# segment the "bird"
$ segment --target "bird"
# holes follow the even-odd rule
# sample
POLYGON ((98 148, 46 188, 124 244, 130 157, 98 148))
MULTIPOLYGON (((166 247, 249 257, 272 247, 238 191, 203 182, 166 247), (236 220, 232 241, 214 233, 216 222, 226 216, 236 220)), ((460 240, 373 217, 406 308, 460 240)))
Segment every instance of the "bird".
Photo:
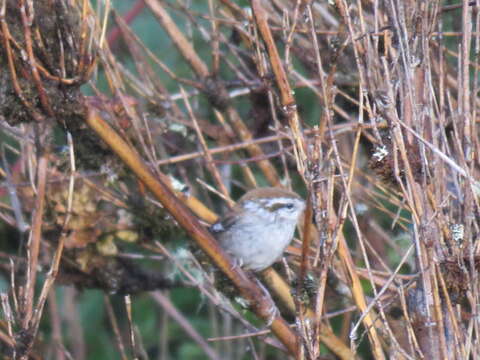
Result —
POLYGON ((301 215, 305 208, 305 201, 294 192, 274 187, 264 187, 250 190, 239 199, 235 206, 210 227, 210 231, 225 251, 234 258, 237 264, 244 269, 259 272, 264 270, 280 259, 285 249, 289 245, 293 238, 296 226, 301 215))

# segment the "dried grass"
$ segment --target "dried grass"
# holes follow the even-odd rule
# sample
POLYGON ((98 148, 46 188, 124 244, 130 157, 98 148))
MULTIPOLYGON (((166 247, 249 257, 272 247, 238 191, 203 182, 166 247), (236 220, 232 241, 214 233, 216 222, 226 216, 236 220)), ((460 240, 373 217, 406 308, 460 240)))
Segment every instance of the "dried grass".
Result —
MULTIPOLYGON (((392 1, 322 2, 274 0, 252 0, 246 9, 231 0, 201 2, 144 0, 132 3, 131 11, 122 16, 115 12, 115 2, 106 1, 93 9, 86 0, 57 1, 54 19, 41 23, 45 1, 0 2, 1 65, 6 69, 0 79, 2 150, 0 217, 6 226, 17 228, 16 255, 2 241, 0 264, 10 288, 0 295, 4 319, 0 325, 0 342, 7 355, 16 358, 41 358, 46 347, 59 359, 84 358, 89 344, 71 339, 79 331, 73 313, 61 319, 54 291, 60 281, 123 295, 128 327, 123 327, 107 294, 105 304, 120 358, 146 358, 148 350, 135 326, 131 293, 153 291, 151 299, 177 323, 210 359, 241 358, 248 340, 250 358, 267 359, 262 343, 272 345, 298 359, 318 359, 330 352, 340 358, 411 359, 476 359, 480 352, 478 336, 479 202, 479 156, 478 109, 480 33, 480 1, 446 2, 392 1), (307 195, 309 207, 296 240, 281 265, 257 276, 268 288, 232 264, 203 225, 217 220, 213 208, 227 208, 238 193, 260 185, 283 186, 307 195), (144 271, 142 259, 176 267, 187 283, 201 291, 211 311, 209 322, 215 342, 207 342, 169 298, 166 279, 144 271), (176 226, 189 235, 231 281, 252 312, 271 326, 262 332, 219 293, 218 283, 205 275, 200 282, 201 256, 179 257, 167 244, 181 234, 176 226), (146 11, 157 19, 156 30, 168 37, 168 48, 148 48, 128 24, 146 11), (54 150, 52 138, 55 128, 68 133, 68 157, 54 150), (52 331, 50 344, 37 339, 46 302, 52 331), (117 246, 120 240, 133 242, 136 255, 117 246), (237 337, 218 328, 248 332, 237 337), (79 91, 88 78, 89 97, 79 91), (100 200, 109 203, 111 211, 102 212, 100 200), (167 60, 172 52, 177 56, 175 65, 167 60), (57 44, 46 40, 58 36, 57 44)), ((167 357, 169 338, 162 331, 160 358, 167 357)))

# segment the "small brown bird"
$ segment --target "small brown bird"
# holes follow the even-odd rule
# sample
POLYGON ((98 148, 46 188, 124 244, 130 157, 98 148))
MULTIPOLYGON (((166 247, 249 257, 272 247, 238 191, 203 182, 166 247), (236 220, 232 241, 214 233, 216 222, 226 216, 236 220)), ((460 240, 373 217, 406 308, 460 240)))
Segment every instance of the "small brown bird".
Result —
POLYGON ((305 202, 297 194, 287 190, 276 188, 259 188, 248 191, 226 215, 209 228, 224 249, 228 253, 238 261, 240 266, 248 270, 261 271, 267 268, 281 257, 285 249, 292 240, 297 222, 305 207, 305 202))

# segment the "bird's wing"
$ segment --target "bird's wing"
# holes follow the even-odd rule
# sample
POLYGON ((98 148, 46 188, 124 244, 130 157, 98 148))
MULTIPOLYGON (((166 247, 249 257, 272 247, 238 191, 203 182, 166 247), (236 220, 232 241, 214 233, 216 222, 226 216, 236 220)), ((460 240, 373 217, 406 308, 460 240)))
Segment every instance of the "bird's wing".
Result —
POLYGON ((211 233, 216 234, 222 233, 229 230, 237 221, 238 217, 236 216, 234 212, 229 212, 223 216, 224 217, 212 225, 209 229, 211 233))

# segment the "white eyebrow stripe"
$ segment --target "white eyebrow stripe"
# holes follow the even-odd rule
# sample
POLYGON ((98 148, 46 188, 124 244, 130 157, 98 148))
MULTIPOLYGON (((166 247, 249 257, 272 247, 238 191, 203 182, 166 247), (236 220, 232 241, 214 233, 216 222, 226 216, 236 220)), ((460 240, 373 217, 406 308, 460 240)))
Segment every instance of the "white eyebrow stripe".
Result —
POLYGON ((293 202, 297 202, 297 199, 293 198, 276 198, 274 199, 261 199, 260 201, 266 205, 267 206, 277 204, 288 204, 293 202))
POLYGON ((305 202, 301 199, 292 197, 283 197, 279 198, 259 198, 256 202, 252 201, 247 201, 241 205, 245 210, 255 210, 260 207, 265 208, 278 207, 282 207, 293 203, 297 207, 304 207, 305 202))
POLYGON ((243 203, 242 206, 244 209, 249 210, 258 209, 261 205, 261 204, 250 201, 243 203))

